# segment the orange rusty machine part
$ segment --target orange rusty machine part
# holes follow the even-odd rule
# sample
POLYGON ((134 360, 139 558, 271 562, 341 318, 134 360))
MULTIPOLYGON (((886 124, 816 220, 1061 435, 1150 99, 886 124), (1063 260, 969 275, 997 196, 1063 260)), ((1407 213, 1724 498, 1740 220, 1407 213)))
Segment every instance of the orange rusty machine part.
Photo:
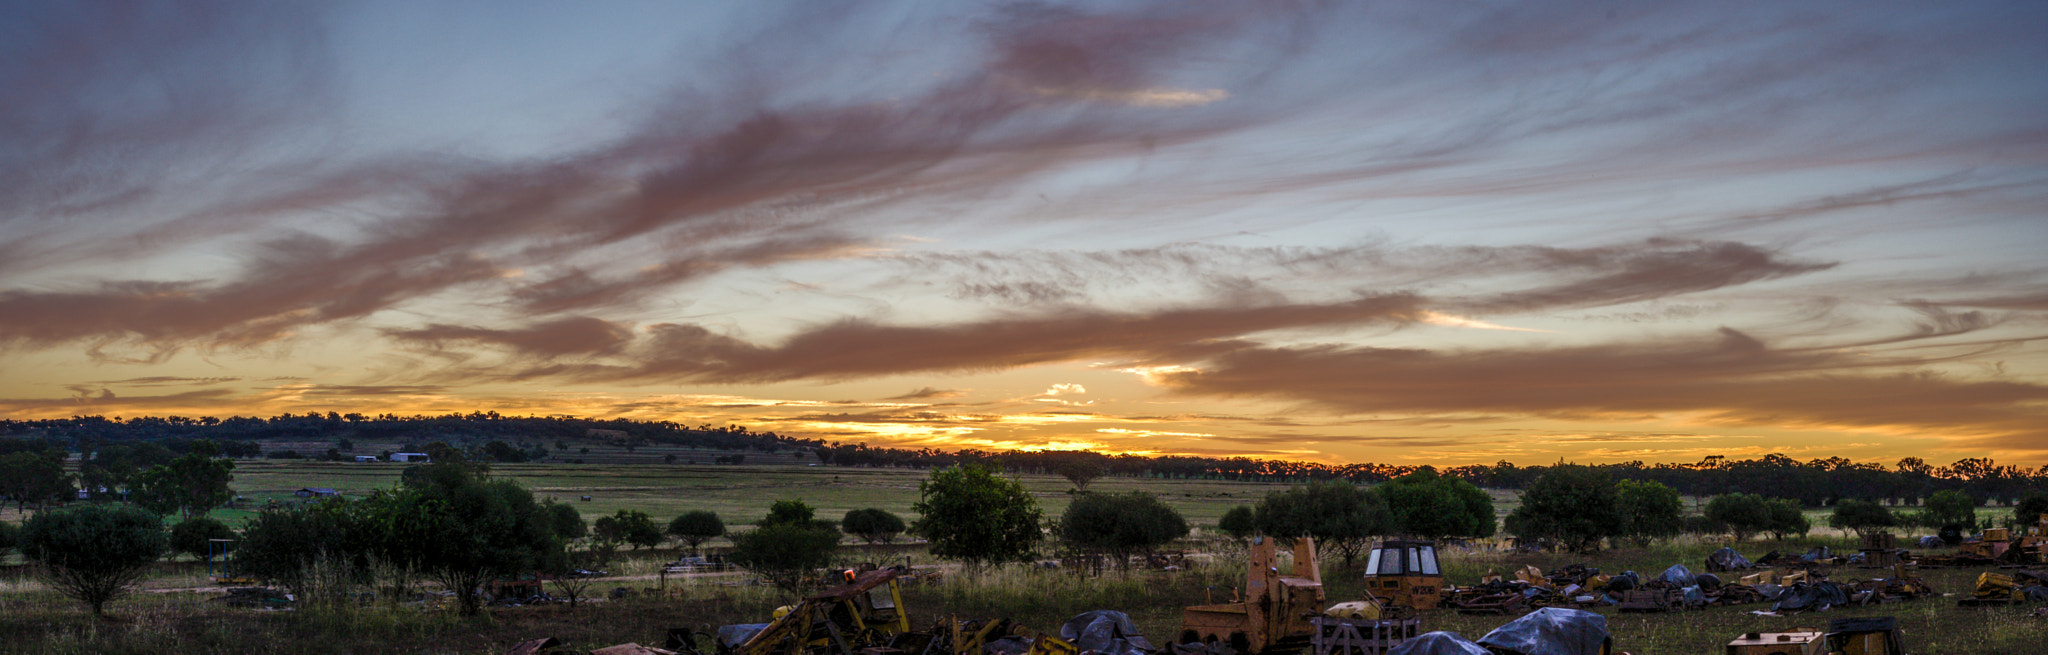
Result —
POLYGON ((1247 580, 1241 602, 1185 607, 1179 643, 1225 644, 1238 653, 1257 655, 1295 651, 1308 646, 1315 629, 1308 619, 1323 608, 1325 600, 1313 539, 1305 538, 1295 540, 1293 545, 1294 575, 1284 576, 1278 571, 1275 542, 1270 537, 1257 537, 1251 540, 1247 580))

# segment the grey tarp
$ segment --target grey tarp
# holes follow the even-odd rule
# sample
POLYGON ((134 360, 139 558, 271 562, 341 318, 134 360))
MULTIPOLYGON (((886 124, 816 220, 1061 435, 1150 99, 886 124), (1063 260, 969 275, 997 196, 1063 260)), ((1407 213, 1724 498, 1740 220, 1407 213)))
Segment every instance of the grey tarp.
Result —
POLYGON ((1665 582, 1677 587, 1687 587, 1696 584, 1695 576, 1688 568, 1681 564, 1674 564, 1659 576, 1658 580, 1665 582))
POLYGON ((1723 570, 1749 569, 1755 567, 1752 562, 1731 548, 1723 547, 1708 556, 1707 561, 1710 568, 1717 568, 1723 570))
POLYGON ((1941 548, 1947 545, 1940 537, 1929 535, 1921 537, 1917 540, 1918 546, 1922 548, 1941 548))
POLYGON ((1501 626, 1480 639, 1478 644, 1522 655, 1599 655, 1610 637, 1604 616, 1586 611, 1552 607, 1539 609, 1501 626))
POLYGON ((1695 607, 1704 606, 1707 602, 1706 596, 1699 585, 1682 587, 1683 600, 1684 604, 1689 607, 1695 607))
POLYGON ((1777 596, 1777 602, 1772 606, 1772 611, 1814 611, 1825 610, 1838 605, 1845 605, 1849 602, 1846 592, 1833 582, 1822 581, 1814 583, 1799 583, 1785 589, 1777 596))
POLYGON ((1464 638, 1456 633, 1438 631, 1423 634, 1389 650, 1386 655, 1491 655, 1487 649, 1464 638))
POLYGON ((757 623, 755 624, 736 624, 721 626, 718 630, 716 637, 719 643, 725 647, 732 648, 743 644, 768 627, 770 623, 757 623))
POLYGON ((1074 645, 1084 653, 1099 653, 1107 655, 1145 655, 1154 650, 1153 646, 1144 638, 1126 614, 1111 610, 1097 610, 1078 615, 1065 623, 1061 628, 1061 637, 1074 645))
POLYGON ((1630 591, 1639 586, 1641 582, 1638 574, 1632 571, 1624 571, 1623 573, 1612 576, 1607 584, 1602 590, 1612 592, 1630 591))

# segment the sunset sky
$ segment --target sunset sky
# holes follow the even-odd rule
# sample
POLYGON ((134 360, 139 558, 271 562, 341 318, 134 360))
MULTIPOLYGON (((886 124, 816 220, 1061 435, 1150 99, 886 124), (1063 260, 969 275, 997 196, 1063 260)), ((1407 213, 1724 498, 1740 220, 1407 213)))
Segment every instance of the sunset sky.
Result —
POLYGON ((6 2, 0 10, 0 417, 495 412, 683 421, 887 446, 1064 449, 1409 464, 1696 461, 1706 455, 1949 461, 1982 455, 2033 468, 2048 460, 2048 2, 590 2, 394 2, 6 2))

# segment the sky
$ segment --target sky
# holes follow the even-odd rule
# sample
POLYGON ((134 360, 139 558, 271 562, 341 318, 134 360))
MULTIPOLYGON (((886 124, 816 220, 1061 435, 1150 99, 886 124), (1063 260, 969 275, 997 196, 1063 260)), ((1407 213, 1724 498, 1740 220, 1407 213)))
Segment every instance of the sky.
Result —
POLYGON ((827 2, 0 2, 0 418, 492 412, 673 421, 900 448, 1059 449, 1398 464, 1692 462, 1709 455, 2048 463, 2048 19, 2043 2, 827 2))

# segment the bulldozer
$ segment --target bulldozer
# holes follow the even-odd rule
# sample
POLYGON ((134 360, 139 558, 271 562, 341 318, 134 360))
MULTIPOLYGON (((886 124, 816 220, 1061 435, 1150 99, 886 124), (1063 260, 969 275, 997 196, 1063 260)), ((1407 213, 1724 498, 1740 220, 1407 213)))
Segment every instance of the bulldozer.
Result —
POLYGON ((1293 575, 1282 575, 1278 567, 1276 543, 1269 537, 1254 537, 1250 544, 1246 585, 1236 602, 1185 607, 1178 643, 1201 643, 1209 646, 1226 645, 1236 653, 1247 655, 1269 655, 1299 651, 1309 645, 1316 630, 1309 618, 1319 614, 1325 602, 1314 542, 1308 538, 1296 539, 1293 544, 1293 575))
POLYGON ((1435 609, 1441 600, 1444 579, 1436 557, 1434 542, 1422 540, 1391 540, 1379 542, 1370 552, 1365 578, 1367 590, 1387 607, 1414 610, 1435 609))

